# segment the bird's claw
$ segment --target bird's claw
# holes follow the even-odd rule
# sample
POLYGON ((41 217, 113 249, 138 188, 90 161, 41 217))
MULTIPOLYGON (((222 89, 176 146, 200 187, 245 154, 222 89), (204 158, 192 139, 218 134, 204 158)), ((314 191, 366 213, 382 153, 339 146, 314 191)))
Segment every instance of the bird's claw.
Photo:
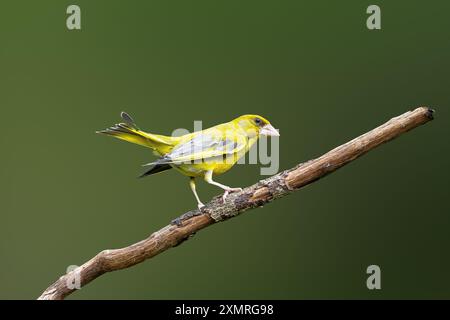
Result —
POLYGON ((178 227, 182 226, 182 222, 185 220, 192 218, 192 217, 204 214, 206 213, 201 209, 205 207, 205 206, 202 202, 198 203, 198 207, 199 211, 193 210, 190 211, 171 221, 172 226, 173 225, 177 225, 178 227))
POLYGON ((204 204, 200 202, 199 204, 198 202, 198 208, 201 212, 202 208, 206 207, 205 206, 204 204))
POLYGON ((239 192, 243 190, 242 188, 230 188, 226 190, 225 191, 222 197, 222 200, 224 203, 229 193, 235 192, 239 192))

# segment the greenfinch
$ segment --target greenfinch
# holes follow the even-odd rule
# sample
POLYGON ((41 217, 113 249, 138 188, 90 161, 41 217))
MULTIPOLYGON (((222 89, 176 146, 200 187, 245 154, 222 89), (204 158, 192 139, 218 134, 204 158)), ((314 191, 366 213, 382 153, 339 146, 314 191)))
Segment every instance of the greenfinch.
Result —
POLYGON ((204 205, 196 192, 195 178, 201 177, 208 183, 220 187, 225 191, 222 197, 224 202, 229 192, 241 191, 241 188, 233 188, 214 181, 213 176, 222 174, 229 170, 240 158, 244 156, 261 135, 272 136, 279 136, 279 132, 264 118, 258 115, 243 115, 231 121, 203 130, 177 137, 154 134, 140 130, 130 115, 122 111, 121 117, 124 122, 97 132, 153 149, 154 153, 160 157, 155 161, 145 165, 150 167, 140 176, 143 177, 161 172, 174 168, 184 175, 190 177, 190 187, 197 201, 200 210, 204 205))

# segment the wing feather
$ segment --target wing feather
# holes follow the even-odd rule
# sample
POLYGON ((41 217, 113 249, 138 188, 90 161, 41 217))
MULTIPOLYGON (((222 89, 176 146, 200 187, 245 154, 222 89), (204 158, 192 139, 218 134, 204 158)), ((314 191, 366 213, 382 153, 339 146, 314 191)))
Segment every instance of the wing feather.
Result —
POLYGON ((213 134, 209 132, 201 133, 189 140, 176 146, 172 151, 164 156, 164 159, 169 163, 179 163, 200 160, 207 160, 211 158, 221 157, 237 153, 244 149, 246 145, 246 139, 241 136, 243 135, 235 135, 213 134))

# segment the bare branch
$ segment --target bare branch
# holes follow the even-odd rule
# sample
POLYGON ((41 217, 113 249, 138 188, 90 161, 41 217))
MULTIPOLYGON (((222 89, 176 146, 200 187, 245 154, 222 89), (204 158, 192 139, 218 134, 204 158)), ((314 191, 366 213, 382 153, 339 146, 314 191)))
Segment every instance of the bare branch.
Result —
POLYGON ((203 208, 201 212, 194 210, 188 212, 176 219, 169 225, 153 233, 146 239, 124 248, 112 250, 104 250, 78 268, 61 277, 41 294, 38 299, 63 299, 77 289, 69 285, 74 277, 79 276, 81 286, 86 285, 104 273, 127 268, 151 258, 168 249, 178 245, 195 233, 211 224, 231 218, 247 210, 261 206, 273 200, 284 196, 327 175, 376 147, 397 137, 403 133, 419 126, 433 119, 433 110, 425 107, 421 107, 411 111, 407 112, 364 134, 332 150, 318 158, 299 165, 291 169, 284 171, 244 189, 242 192, 230 194, 224 204, 219 197, 216 197, 203 208))

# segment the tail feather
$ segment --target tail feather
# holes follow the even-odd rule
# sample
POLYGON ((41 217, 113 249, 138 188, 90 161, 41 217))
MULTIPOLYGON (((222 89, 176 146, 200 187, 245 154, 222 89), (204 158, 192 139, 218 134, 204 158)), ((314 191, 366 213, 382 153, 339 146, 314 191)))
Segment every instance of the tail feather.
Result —
POLYGON ((104 134, 115 137, 119 139, 123 140, 143 146, 148 147, 153 149, 162 155, 168 153, 176 144, 179 138, 153 134, 148 133, 140 130, 135 124, 133 120, 129 115, 122 111, 121 116, 125 123, 120 123, 113 126, 104 130, 98 131, 96 133, 104 134))
POLYGON ((154 144, 149 138, 144 135, 144 133, 136 129, 130 127, 124 123, 120 123, 101 131, 97 131, 97 133, 113 136, 119 139, 123 140, 143 146, 153 148, 154 144))

